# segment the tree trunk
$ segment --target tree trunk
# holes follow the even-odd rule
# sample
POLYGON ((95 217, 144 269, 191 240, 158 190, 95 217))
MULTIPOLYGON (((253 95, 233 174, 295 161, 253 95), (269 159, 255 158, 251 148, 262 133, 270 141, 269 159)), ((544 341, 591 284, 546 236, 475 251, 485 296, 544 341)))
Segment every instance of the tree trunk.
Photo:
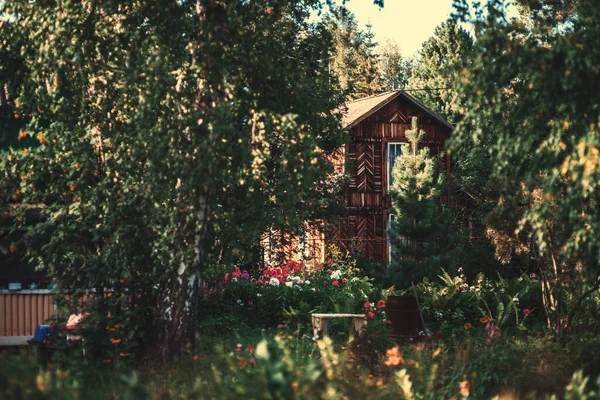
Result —
POLYGON ((197 339, 196 328, 198 319, 199 293, 201 278, 205 268, 205 256, 208 243, 208 229, 209 203, 205 196, 201 204, 198 226, 195 236, 195 258, 193 264, 187 264, 182 261, 176 270, 171 271, 166 281, 161 285, 154 314, 153 329, 153 343, 150 349, 150 355, 163 361, 169 360, 174 356, 187 352, 191 352, 197 339))

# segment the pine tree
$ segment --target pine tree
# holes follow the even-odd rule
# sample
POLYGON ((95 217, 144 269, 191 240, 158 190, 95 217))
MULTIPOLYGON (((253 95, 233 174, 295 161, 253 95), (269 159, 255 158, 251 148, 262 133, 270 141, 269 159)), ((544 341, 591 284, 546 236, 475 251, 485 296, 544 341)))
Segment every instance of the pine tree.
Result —
POLYGON ((472 40, 468 33, 454 21, 448 20, 437 27, 432 37, 425 41, 417 59, 412 68, 412 74, 407 86, 409 88, 426 89, 412 93, 427 106, 445 118, 452 123, 460 121, 461 109, 464 100, 455 89, 460 77, 460 72, 464 66, 464 61, 472 47, 472 40))
MULTIPOLYGON (((394 218, 389 231, 390 243, 392 247, 392 271, 399 272, 402 277, 413 280, 417 280, 425 276, 438 276, 440 266, 436 259, 441 252, 440 236, 445 227, 447 216, 440 203, 443 184, 442 177, 437 173, 436 162, 435 158, 431 157, 427 147, 418 148, 426 132, 418 128, 417 118, 413 116, 411 129, 405 132, 409 144, 408 149, 397 158, 392 171, 393 183, 390 189, 392 200, 392 209, 394 218)), ((400 282, 389 282, 396 285, 400 282)))

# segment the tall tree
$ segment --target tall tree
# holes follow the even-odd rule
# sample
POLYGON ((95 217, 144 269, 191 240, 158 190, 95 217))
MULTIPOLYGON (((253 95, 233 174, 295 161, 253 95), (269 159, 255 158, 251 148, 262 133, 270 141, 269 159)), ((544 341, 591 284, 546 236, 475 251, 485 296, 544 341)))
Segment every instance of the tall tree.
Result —
MULTIPOLYGON (((392 251, 392 267, 390 273, 409 281, 419 280, 424 277, 435 278, 440 274, 442 267, 448 268, 440 257, 449 257, 450 253, 441 239, 445 230, 448 216, 441 203, 443 184, 443 177, 439 175, 435 158, 430 156, 428 147, 418 148, 426 132, 418 128, 417 117, 412 118, 412 129, 405 132, 409 144, 395 162, 392 172, 393 181, 391 186, 392 210, 394 214, 389 234, 392 251)), ((391 284, 399 284, 393 280, 391 284)))
POLYGON ((344 6, 333 9, 327 16, 325 22, 332 34, 334 43, 329 60, 330 69, 335 81, 335 87, 341 91, 348 98, 359 98, 374 94, 379 88, 377 81, 379 76, 375 48, 377 44, 374 40, 374 35, 369 25, 366 32, 360 29, 354 15, 344 6))
POLYGON ((14 96, 27 123, 22 135, 39 140, 39 148, 16 151, 2 157, 3 188, 9 200, 38 205, 43 222, 34 225, 15 214, 15 228, 28 225, 29 230, 20 250, 48 270, 59 287, 66 290, 115 289, 107 301, 99 294, 95 315, 101 318, 121 316, 135 308, 120 299, 134 293, 134 299, 154 299, 143 311, 142 323, 153 320, 153 350, 165 357, 181 351, 193 341, 199 287, 206 264, 210 261, 215 239, 232 243, 252 240, 269 225, 286 228, 302 220, 305 208, 299 199, 312 195, 316 183, 325 178, 329 166, 324 156, 342 143, 335 94, 330 87, 327 62, 331 39, 323 24, 308 22, 309 10, 322 7, 320 0, 197 1, 131 1, 34 2, 17 0, 0 4, 0 13, 12 16, 0 29, 0 54, 7 50, 19 57, 0 60, 1 77, 23 77, 14 96))
MULTIPOLYGON (((472 21, 478 33, 474 51, 469 57, 470 67, 463 69, 457 90, 465 99, 465 117, 454 134, 456 146, 488 145, 488 159, 500 196, 490 222, 503 221, 492 226, 506 238, 498 244, 507 243, 515 250, 525 251, 533 258, 541 276, 542 291, 548 326, 557 337, 565 338, 587 297, 600 288, 600 217, 598 213, 600 188, 599 123, 599 73, 600 53, 596 45, 600 37, 599 10, 595 2, 590 0, 575 0, 571 16, 557 18, 557 2, 543 1, 527 20, 520 19, 508 20, 504 15, 505 4, 501 1, 489 1, 486 6, 487 13, 479 12, 472 21)), ((468 20, 467 3, 458 4, 462 20, 468 20)))
POLYGON ((377 51, 379 58, 379 87, 383 90, 395 90, 404 88, 410 75, 411 66, 409 61, 402 56, 399 46, 396 42, 390 40, 386 40, 381 44, 379 45, 377 51))
POLYGON ((436 27, 432 37, 425 41, 417 59, 413 65, 411 77, 407 85, 407 89, 423 89, 414 92, 414 95, 426 105, 452 123, 456 123, 460 118, 461 110, 464 99, 460 96, 455 88, 461 78, 459 74, 464 66, 473 43, 469 34, 454 21, 449 20, 436 27))

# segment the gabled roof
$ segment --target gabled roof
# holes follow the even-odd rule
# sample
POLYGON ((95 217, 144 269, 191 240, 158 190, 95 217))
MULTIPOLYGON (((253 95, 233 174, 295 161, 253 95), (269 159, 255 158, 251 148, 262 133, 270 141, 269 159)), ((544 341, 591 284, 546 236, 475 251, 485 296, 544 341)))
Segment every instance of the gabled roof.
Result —
POLYGON ((417 100, 402 90, 396 90, 378 94, 371 96, 351 101, 346 104, 347 109, 342 119, 342 124, 344 128, 351 128, 357 125, 365 119, 369 117, 398 97, 403 97, 432 118, 444 126, 451 130, 455 129, 450 123, 417 100))

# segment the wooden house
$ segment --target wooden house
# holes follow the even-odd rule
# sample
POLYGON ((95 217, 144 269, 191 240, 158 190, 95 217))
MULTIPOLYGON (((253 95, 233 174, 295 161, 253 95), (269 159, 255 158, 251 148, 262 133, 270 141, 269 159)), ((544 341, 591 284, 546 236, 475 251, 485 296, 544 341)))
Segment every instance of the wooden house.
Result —
MULTIPOLYGON (((391 204, 389 192, 391 173, 396 157, 408 149, 408 142, 404 131, 411 129, 412 117, 417 117, 419 128, 426 132, 420 145, 429 147, 432 155, 437 155, 445 151, 445 143, 453 129, 452 125, 404 91, 399 90, 383 93, 349 102, 343 120, 344 127, 349 130, 350 141, 345 150, 345 166, 349 181, 344 191, 345 201, 345 214, 327 230, 326 241, 335 244, 344 250, 349 250, 357 256, 382 261, 389 259, 387 231, 391 216, 390 210, 391 204)), ((443 168, 449 171, 450 165, 449 154, 445 154, 443 168)))
MULTIPOLYGON (((389 191, 391 173, 396 157, 409 147, 404 131, 411 129, 412 117, 417 116, 419 128, 426 132, 420 146, 429 146, 432 156, 445 152, 445 143, 453 129, 452 125, 403 90, 396 90, 348 102, 343 117, 343 126, 349 130, 350 142, 339 151, 335 162, 336 173, 346 173, 349 180, 343 191, 345 210, 338 220, 316 230, 315 223, 307 224, 304 234, 292 239, 288 236, 273 248, 273 241, 263 240, 263 245, 270 243, 265 250, 265 263, 273 263, 276 258, 300 259, 322 262, 326 244, 334 244, 357 257, 387 262, 389 255, 387 229, 391 219, 391 202, 389 191)), ((441 168, 450 170, 449 155, 444 154, 441 168)))

